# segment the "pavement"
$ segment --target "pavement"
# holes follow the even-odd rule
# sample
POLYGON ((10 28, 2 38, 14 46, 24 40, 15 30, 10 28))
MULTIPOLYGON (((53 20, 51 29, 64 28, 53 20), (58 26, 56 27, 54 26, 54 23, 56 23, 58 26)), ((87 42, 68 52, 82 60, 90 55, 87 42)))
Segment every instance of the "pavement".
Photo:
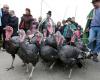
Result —
MULTIPOLYGON (((4 52, 0 51, 0 80, 27 80, 29 75, 30 74, 25 72, 26 68, 27 67, 22 67, 23 64, 20 58, 16 55, 16 58, 14 64, 15 68, 14 70, 6 71, 6 68, 10 67, 10 66, 12 59, 11 55, 6 52, 4 52)), ((39 62, 36 67, 33 73, 32 79, 30 80, 68 80, 69 69, 65 69, 65 68, 61 66, 55 65, 53 69, 51 70, 45 65, 43 63, 39 62)), ((92 61, 93 60, 86 60, 86 66, 85 64, 86 69, 84 68, 80 69, 76 67, 74 69, 73 67, 72 77, 71 75, 71 80, 100 80, 100 62, 97 63, 92 61)), ((30 66, 30 71, 31 69, 31 64, 30 66)), ((100 60, 100 57, 99 58, 100 60)))

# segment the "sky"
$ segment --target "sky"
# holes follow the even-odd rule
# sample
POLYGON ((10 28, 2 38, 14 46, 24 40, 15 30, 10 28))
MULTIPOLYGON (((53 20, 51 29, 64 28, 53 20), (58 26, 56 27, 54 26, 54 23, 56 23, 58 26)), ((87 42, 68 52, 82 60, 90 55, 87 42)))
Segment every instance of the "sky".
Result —
POLYGON ((30 8, 32 13, 33 17, 38 18, 40 16, 42 16, 44 18, 46 17, 46 13, 50 10, 52 11, 52 17, 56 24, 57 21, 62 21, 60 20, 67 19, 69 17, 76 17, 76 21, 84 28, 85 28, 86 22, 87 18, 86 20, 88 14, 93 7, 91 3, 92 0, 5 0, 0 0, 0 8, 2 8, 3 4, 8 4, 10 8, 10 10, 14 10, 16 14, 17 17, 18 15, 19 19, 25 12, 25 8, 30 8), (41 1, 42 1, 42 14, 41 11, 41 1))

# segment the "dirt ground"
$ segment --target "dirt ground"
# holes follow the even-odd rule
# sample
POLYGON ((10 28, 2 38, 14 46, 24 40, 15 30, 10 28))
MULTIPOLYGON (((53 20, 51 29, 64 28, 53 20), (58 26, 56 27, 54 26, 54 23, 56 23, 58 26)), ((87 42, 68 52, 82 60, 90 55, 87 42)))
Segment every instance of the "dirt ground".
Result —
MULTIPOLYGON (((11 61, 12 60, 10 55, 8 53, 0 51, 0 80, 27 80, 29 73, 25 73, 26 67, 22 67, 22 63, 23 64, 21 60, 20 60, 18 56, 16 56, 16 59, 14 63, 15 68, 14 70, 6 71, 6 68, 10 67, 11 61)), ((55 65, 53 69, 51 70, 49 70, 47 66, 42 64, 43 63, 38 63, 34 71, 33 75, 32 80, 68 80, 69 69, 66 69, 60 66, 55 65)), ((91 60, 87 60, 86 63, 86 69, 87 67, 86 71, 84 68, 80 69, 78 68, 74 68, 72 73, 71 80, 100 80, 100 62, 96 63, 91 60)), ((31 65, 30 68, 31 70, 31 65)))

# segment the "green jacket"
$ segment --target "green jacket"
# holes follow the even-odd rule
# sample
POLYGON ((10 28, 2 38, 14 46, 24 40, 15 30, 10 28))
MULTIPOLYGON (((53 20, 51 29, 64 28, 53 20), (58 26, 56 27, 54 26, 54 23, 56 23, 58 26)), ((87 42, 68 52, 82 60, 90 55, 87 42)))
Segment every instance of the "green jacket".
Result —
POLYGON ((83 40, 84 44, 88 44, 89 40, 88 42, 89 32, 89 31, 86 30, 89 29, 91 24, 91 22, 93 18, 94 13, 94 9, 92 9, 87 17, 87 21, 85 29, 83 35, 83 40))
POLYGON ((73 36, 73 29, 75 28, 70 25, 65 25, 64 32, 63 31, 63 36, 66 38, 71 38, 72 34, 73 36))
POLYGON ((77 29, 75 25, 73 24, 69 24, 69 25, 73 32, 74 31, 77 29))

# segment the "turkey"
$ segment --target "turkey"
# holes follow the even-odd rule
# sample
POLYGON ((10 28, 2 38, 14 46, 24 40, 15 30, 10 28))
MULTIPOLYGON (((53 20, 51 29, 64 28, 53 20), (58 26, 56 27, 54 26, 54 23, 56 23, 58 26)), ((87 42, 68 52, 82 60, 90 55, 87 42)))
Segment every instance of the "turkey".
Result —
POLYGON ((43 60, 44 62, 45 60, 45 62, 50 64, 50 68, 51 70, 58 59, 58 52, 57 47, 57 43, 56 39, 58 36, 57 35, 59 34, 55 35, 53 34, 49 36, 49 38, 48 36, 46 40, 41 43, 40 56, 43 60), (57 37, 56 38, 56 36, 57 36, 57 37))
POLYGON ((43 45, 40 51, 40 55, 41 57, 45 62, 50 64, 50 69, 54 68, 52 67, 55 63, 58 58, 57 51, 57 50, 52 47, 48 45, 44 46, 43 45))
POLYGON ((57 49, 57 46, 55 36, 56 35, 53 34, 49 35, 49 37, 47 37, 45 41, 45 45, 48 45, 56 49, 57 49))
MULTIPOLYGON (((37 35, 35 39, 36 39, 34 42, 34 43, 29 42, 31 41, 26 41, 25 39, 26 35, 24 30, 20 30, 21 35, 20 36, 20 47, 17 53, 20 58, 21 58, 23 62, 27 64, 27 72, 28 70, 28 64, 31 63, 32 64, 32 68, 29 78, 29 80, 32 78, 32 74, 38 61, 39 61, 39 50, 38 46, 39 48, 38 44, 38 40, 37 35)), ((35 37, 34 35, 33 39, 35 37)))
POLYGON ((6 39, 5 37, 6 43, 6 50, 10 55, 11 53, 12 59, 12 63, 10 68, 7 68, 7 71, 11 69, 15 69, 14 68, 13 64, 15 59, 15 53, 16 55, 19 47, 19 36, 17 36, 11 37, 13 33, 13 28, 9 26, 8 26, 5 28, 6 32, 6 39))
POLYGON ((83 52, 88 53, 89 51, 88 47, 82 42, 78 42, 76 45, 76 47, 83 51, 83 52))
POLYGON ((83 66, 81 62, 81 59, 85 59, 86 58, 85 55, 86 57, 85 52, 84 50, 86 50, 82 47, 84 47, 81 43, 79 47, 79 45, 76 46, 78 47, 76 47, 69 45, 65 44, 65 40, 64 37, 59 33, 61 32, 57 32, 55 35, 55 39, 57 44, 57 52, 58 60, 59 58, 61 62, 67 66, 69 66, 71 69, 70 70, 69 79, 70 79, 72 71, 72 67, 76 64, 80 69, 82 66, 83 66))
POLYGON ((79 48, 68 45, 63 46, 59 47, 59 51, 58 54, 60 59, 66 66, 70 67, 70 69, 69 80, 71 78, 72 68, 75 64, 76 65, 80 68, 84 67, 83 66, 82 61, 81 63, 81 59, 85 59, 85 53, 81 50, 79 48))

